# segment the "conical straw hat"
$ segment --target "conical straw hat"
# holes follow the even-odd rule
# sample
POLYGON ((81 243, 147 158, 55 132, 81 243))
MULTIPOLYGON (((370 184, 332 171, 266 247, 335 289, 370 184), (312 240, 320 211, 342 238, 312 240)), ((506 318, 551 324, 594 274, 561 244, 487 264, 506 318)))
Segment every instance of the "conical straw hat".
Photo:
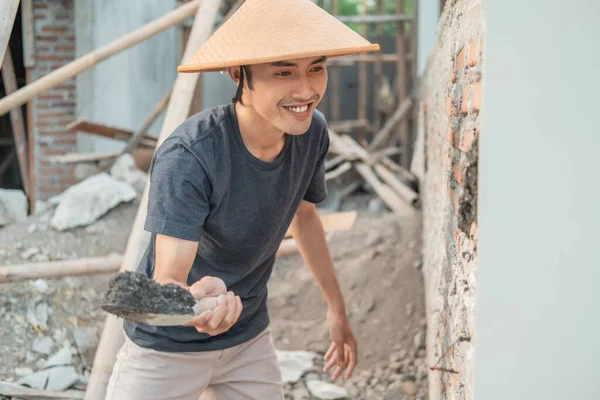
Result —
POLYGON ((321 56, 333 57, 379 50, 379 45, 371 43, 333 16, 328 13, 310 0, 246 0, 242 5, 205 43, 194 55, 190 62, 178 67, 178 72, 196 72, 224 70, 228 67, 321 56))

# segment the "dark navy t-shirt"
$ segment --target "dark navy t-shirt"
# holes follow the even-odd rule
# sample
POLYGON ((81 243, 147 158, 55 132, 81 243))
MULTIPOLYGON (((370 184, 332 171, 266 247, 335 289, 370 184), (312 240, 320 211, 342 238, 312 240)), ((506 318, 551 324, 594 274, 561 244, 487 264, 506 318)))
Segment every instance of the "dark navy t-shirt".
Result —
POLYGON ((189 118, 172 133, 157 149, 151 165, 148 210, 145 229, 151 232, 150 242, 136 271, 153 276, 155 256, 155 238, 157 233, 188 240, 199 241, 199 246, 187 283, 191 285, 205 276, 215 276, 223 279, 228 288, 241 297, 244 308, 238 321, 228 332, 213 336, 197 332, 194 327, 159 327, 124 321, 125 333, 140 346, 162 351, 202 351, 219 350, 237 345, 253 338, 269 325, 267 307, 267 282, 271 274, 277 250, 302 200, 317 203, 323 201, 327 195, 324 164, 329 145, 329 140, 326 122, 322 113, 315 111, 310 128, 303 135, 286 135, 283 149, 275 160, 268 162, 258 159, 249 152, 242 141, 233 103, 205 110, 189 118))

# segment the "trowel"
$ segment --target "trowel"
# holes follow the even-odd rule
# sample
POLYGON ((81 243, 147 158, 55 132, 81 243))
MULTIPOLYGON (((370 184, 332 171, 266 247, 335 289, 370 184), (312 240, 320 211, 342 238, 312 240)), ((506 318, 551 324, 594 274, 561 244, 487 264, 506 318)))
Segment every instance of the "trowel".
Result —
POLYGON ((105 311, 129 321, 151 325, 160 326, 173 326, 186 324, 205 311, 215 309, 217 305, 217 297, 206 297, 195 301, 195 305, 191 308, 192 312, 188 313, 178 313, 168 314, 146 311, 142 311, 133 307, 121 304, 111 304, 103 303, 101 308, 105 311))
POLYGON ((206 297, 196 300, 186 289, 173 284, 161 285, 145 275, 127 271, 118 274, 111 279, 108 291, 105 295, 100 307, 105 311, 129 321, 158 326, 170 326, 185 325, 207 310, 213 310, 218 306, 217 297, 206 297))

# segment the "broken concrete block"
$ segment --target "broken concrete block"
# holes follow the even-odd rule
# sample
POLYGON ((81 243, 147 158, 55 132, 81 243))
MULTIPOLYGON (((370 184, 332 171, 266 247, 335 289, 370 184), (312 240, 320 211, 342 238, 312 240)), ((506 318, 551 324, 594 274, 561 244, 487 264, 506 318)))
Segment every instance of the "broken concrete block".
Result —
POLYGON ((85 327, 81 328, 73 328, 73 336, 80 356, 85 366, 91 367, 93 364, 96 349, 98 345, 98 339, 97 330, 92 327, 85 327))
POLYGON ((122 154, 115 162, 110 171, 111 176, 118 180, 129 184, 139 192, 144 190, 147 180, 147 174, 137 168, 134 158, 131 154, 122 154))
POLYGON ((71 364, 70 366, 56 367, 46 370, 48 373, 48 381, 46 386, 46 390, 55 391, 63 391, 69 388, 79 381, 79 376, 74 368, 71 364))
POLYGON ((72 358, 73 352, 71 347, 64 347, 56 353, 45 362, 43 368, 47 368, 57 366, 61 366, 68 365, 72 364, 72 358))
POLYGON ((22 368, 18 367, 13 371, 15 371, 15 375, 21 377, 33 374, 34 372, 31 368, 23 367, 22 368))
POLYGON ((37 389, 44 390, 48 381, 49 374, 49 370, 43 370, 33 374, 25 376, 17 381, 18 384, 31 387, 37 389))
POLYGON ((119 181, 104 173, 102 173, 91 177, 67 189, 60 197, 60 201, 52 219, 51 225, 54 229, 62 231, 75 227, 88 225, 122 202, 128 202, 136 198, 137 194, 131 185, 119 181))
POLYGON ((13 222, 20 222, 27 219, 28 205, 27 198, 23 191, 11 189, 0 189, 0 226, 3 226, 13 222))
POLYGON ((284 384, 285 383, 296 383, 304 374, 304 373, 311 369, 313 365, 313 360, 316 355, 315 353, 303 351, 276 351, 279 365, 281 371, 284 384))
POLYGON ((43 337, 43 338, 35 340, 32 347, 32 350, 36 352, 41 354, 48 355, 50 354, 54 345, 54 342, 52 338, 48 336, 43 337))
POLYGON ((327 400, 343 399, 348 397, 348 393, 346 389, 342 387, 332 384, 317 380, 312 380, 307 382, 307 386, 312 395, 318 398, 318 399, 327 400))
POLYGON ((30 304, 27 311, 27 320, 34 329, 39 332, 46 333, 49 329, 47 324, 50 311, 51 311, 47 303, 39 303, 34 306, 30 304))

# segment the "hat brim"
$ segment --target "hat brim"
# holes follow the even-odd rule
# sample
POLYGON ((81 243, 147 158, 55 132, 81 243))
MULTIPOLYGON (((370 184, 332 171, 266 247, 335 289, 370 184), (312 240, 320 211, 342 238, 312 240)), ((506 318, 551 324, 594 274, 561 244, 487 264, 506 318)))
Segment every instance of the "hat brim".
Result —
POLYGON ((331 50, 314 51, 298 53, 280 54, 270 57, 261 57, 220 61, 218 62, 194 62, 181 65, 177 67, 177 70, 182 73, 209 72, 216 72, 223 71, 231 67, 235 67, 245 65, 261 64, 282 61, 286 61, 303 58, 324 56, 329 58, 345 56, 362 53, 380 51, 380 44, 371 44, 367 46, 343 48, 338 48, 331 50))

